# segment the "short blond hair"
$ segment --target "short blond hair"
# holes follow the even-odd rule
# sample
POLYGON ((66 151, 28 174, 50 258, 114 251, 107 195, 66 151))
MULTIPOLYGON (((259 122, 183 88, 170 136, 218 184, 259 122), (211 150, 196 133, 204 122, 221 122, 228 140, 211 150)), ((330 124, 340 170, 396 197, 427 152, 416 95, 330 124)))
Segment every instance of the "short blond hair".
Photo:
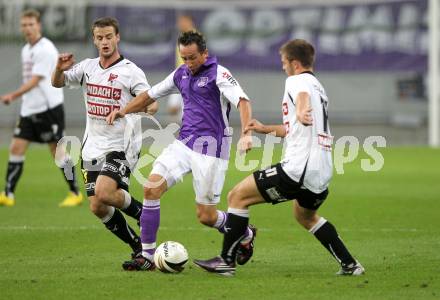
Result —
POLYGON ((40 23, 41 16, 40 12, 34 9, 28 9, 24 11, 23 11, 21 15, 21 18, 35 18, 38 23, 40 23))

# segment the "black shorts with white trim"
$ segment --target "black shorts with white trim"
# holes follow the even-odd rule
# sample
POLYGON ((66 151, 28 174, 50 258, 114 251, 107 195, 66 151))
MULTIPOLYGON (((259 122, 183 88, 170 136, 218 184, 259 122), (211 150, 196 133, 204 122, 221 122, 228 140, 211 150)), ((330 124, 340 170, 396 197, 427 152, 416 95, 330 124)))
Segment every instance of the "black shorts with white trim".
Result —
POLYGON ((32 142, 45 143, 56 143, 63 137, 65 128, 65 118, 63 104, 61 104, 53 108, 47 110, 43 112, 24 117, 20 116, 18 123, 14 131, 14 137, 24 139, 32 142))
POLYGON ((127 162, 126 157, 124 152, 118 152, 114 151, 106 154, 104 159, 99 160, 85 161, 81 160, 81 167, 86 190, 88 197, 95 195, 95 187, 97 178, 101 175, 109 177, 115 180, 119 188, 129 191, 129 180, 131 172, 127 162))
POLYGON ((325 200, 329 193, 328 189, 318 194, 311 191, 305 188, 299 183, 291 179, 282 168, 281 164, 279 163, 263 170, 255 171, 253 174, 258 190, 267 203, 276 204, 292 200, 296 200, 301 207, 313 210, 317 210, 325 200))

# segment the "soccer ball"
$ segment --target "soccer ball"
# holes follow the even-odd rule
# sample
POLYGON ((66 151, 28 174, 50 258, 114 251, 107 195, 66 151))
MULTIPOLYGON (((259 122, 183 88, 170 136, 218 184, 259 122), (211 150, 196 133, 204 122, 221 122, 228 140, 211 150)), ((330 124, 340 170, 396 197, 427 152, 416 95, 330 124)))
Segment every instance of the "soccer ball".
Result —
POLYGON ((177 242, 171 241, 166 241, 158 246, 155 252, 154 257, 154 262, 157 268, 161 271, 165 273, 178 273, 183 271, 184 267, 188 260, 188 255, 187 251, 183 245, 177 242))

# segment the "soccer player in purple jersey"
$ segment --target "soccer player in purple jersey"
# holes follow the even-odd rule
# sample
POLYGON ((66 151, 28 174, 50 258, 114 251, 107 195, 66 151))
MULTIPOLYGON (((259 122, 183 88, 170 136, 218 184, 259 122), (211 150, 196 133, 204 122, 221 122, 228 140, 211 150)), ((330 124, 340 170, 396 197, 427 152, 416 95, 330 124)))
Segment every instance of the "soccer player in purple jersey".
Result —
MULTIPOLYGON (((146 92, 140 94, 121 110, 112 112, 106 119, 110 125, 117 119, 131 113, 142 111, 157 99, 170 94, 181 93, 183 100, 183 108, 182 125, 178 139, 168 146, 156 160, 144 189, 144 199, 141 220, 141 232, 142 254, 122 265, 125 270, 154 270, 153 257, 156 245, 156 237, 160 221, 160 199, 165 192, 191 171, 193 175, 193 185, 196 197, 198 219, 202 224, 216 228, 224 234, 227 214, 216 207, 219 202, 228 164, 232 132, 228 122, 231 104, 239 109, 242 127, 242 134, 238 148, 242 153, 250 150, 252 146, 250 133, 244 134, 244 126, 251 120, 251 106, 247 96, 237 81, 226 68, 218 64, 217 59, 209 56, 205 40, 202 34, 196 31, 181 33, 178 39, 179 48, 184 64, 172 72, 169 76, 146 92)), ((250 225, 240 243, 237 263, 244 264, 250 259, 253 251, 253 243, 257 230, 250 225)))

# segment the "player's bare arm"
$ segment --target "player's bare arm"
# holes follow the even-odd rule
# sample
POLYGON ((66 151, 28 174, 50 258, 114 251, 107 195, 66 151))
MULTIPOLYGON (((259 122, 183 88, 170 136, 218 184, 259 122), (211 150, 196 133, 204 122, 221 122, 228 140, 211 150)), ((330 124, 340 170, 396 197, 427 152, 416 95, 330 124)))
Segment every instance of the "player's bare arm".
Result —
POLYGON ((66 71, 72 67, 75 62, 73 54, 69 53, 61 53, 58 58, 57 64, 55 70, 52 75, 52 85, 55 87, 60 88, 64 86, 65 84, 65 78, 64 71, 66 71))
POLYGON ((43 77, 37 75, 33 75, 30 80, 25 83, 18 88, 18 89, 14 91, 0 96, 0 100, 6 105, 9 105, 12 101, 26 93, 35 88, 43 77))
POLYGON ((145 112, 148 108, 155 100, 151 98, 150 97, 147 91, 141 93, 131 100, 123 109, 119 110, 115 110, 110 113, 107 117, 106 120, 109 125, 113 124, 115 120, 125 117, 126 114, 141 112, 145 112))
POLYGON ((313 124, 312 111, 311 105, 310 102, 310 96, 308 93, 304 92, 300 92, 297 97, 296 100, 296 115, 299 122, 306 126, 309 126, 313 124))
POLYGON ((258 133, 267 134, 276 133, 274 134, 278 137, 285 137, 286 133, 285 126, 283 125, 265 125, 255 119, 252 119, 247 125, 245 128, 245 132, 252 131, 254 131, 258 133))
POLYGON ((247 152, 251 150, 252 146, 252 142, 251 131, 245 131, 245 128, 252 116, 252 111, 251 107, 250 102, 249 100, 241 97, 238 106, 238 107, 240 114, 241 124, 242 128, 241 133, 241 137, 239 143, 239 152, 242 154, 247 152))
POLYGON ((157 101, 154 101, 153 103, 147 106, 145 112, 148 114, 153 115, 158 111, 159 107, 159 105, 157 101))

